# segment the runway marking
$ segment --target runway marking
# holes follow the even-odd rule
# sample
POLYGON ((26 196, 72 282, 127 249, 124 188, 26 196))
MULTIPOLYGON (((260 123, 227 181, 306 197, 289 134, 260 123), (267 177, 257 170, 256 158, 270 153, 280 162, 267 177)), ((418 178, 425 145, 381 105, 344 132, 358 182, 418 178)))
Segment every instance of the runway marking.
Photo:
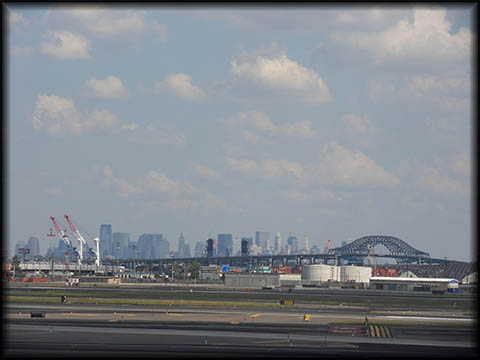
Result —
POLYGON ((384 327, 382 326, 378 327, 380 328, 381 335, 382 337, 386 337, 384 330, 384 327))
POLYGON ((94 314, 84 313, 86 314, 78 313, 63 313, 66 315, 84 316, 89 316, 93 317, 98 316, 98 314, 94 314))
POLYGON ((288 339, 282 339, 278 340, 274 340, 260 341, 258 341, 252 343, 259 344, 276 343, 283 342, 288 342, 288 339))
POLYGON ((181 317, 185 315, 183 314, 173 313, 169 313, 166 315, 175 316, 180 316, 181 317))
POLYGON ((136 314, 122 313, 124 314, 120 313, 116 313, 115 315, 120 316, 132 316, 132 317, 136 316, 136 314))
POLYGON ((387 333, 387 337, 390 337, 391 339, 392 336, 388 327, 385 327, 385 332, 387 333))
POLYGON ((380 334, 378 326, 375 325, 376 335, 378 337, 380 337, 380 334))
POLYGON ((249 316, 251 317, 252 318, 253 318, 261 316, 263 314, 254 314, 249 316))
POLYGON ((375 337, 375 331, 373 325, 370 325, 370 335, 373 337, 375 337))
POLYGON ((235 325, 237 324, 239 324, 241 323, 237 321, 233 321, 229 323, 235 325))

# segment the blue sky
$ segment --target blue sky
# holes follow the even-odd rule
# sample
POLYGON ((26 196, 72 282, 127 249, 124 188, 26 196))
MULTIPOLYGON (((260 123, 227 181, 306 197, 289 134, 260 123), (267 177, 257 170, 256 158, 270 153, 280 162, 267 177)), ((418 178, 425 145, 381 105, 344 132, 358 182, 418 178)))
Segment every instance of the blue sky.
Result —
POLYGON ((323 248, 329 238, 334 246, 369 234, 392 235, 433 256, 468 261, 474 258, 472 234, 472 47, 477 35, 472 31, 472 6, 442 7, 400 6, 324 7, 173 7, 150 6, 128 7, 21 6, 7 5, 8 36, 7 100, 8 239, 9 255, 17 242, 36 235, 40 240, 42 253, 55 242, 47 238, 51 214, 60 220, 66 212, 87 236, 96 236, 102 223, 111 223, 115 232, 129 232, 133 241, 142 233, 163 233, 175 250, 181 231, 190 245, 220 233, 232 233, 235 237, 254 236, 255 231, 279 232, 285 241, 290 232, 323 248))

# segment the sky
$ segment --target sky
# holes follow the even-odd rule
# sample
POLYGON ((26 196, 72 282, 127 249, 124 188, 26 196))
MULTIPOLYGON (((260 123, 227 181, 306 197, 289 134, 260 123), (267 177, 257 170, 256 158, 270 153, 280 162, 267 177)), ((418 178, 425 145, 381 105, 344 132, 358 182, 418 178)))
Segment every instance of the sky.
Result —
POLYGON ((11 257, 17 242, 39 237, 41 254, 59 242, 48 236, 53 215, 62 227, 68 228, 63 217, 67 213, 92 246, 102 224, 112 224, 113 232, 129 232, 133 242, 143 233, 163 233, 175 251, 181 232, 190 246, 221 233, 232 233, 234 237, 254 237, 256 231, 279 232, 285 244, 290 233, 322 249, 330 238, 333 248, 366 235, 391 235, 434 257, 466 261, 475 259, 473 236, 472 168, 474 137, 474 47, 477 35, 473 17, 477 10, 473 4, 459 6, 401 5, 264 7, 256 6, 122 6, 36 5, 4 4, 6 35, 5 133, 7 170, 7 251, 11 257))

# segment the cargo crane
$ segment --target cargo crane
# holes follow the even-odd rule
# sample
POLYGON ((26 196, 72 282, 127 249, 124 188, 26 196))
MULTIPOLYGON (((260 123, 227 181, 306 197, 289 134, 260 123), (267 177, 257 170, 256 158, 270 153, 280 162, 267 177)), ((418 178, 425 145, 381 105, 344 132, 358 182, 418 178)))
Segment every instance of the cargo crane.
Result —
POLYGON ((332 242, 332 240, 328 240, 326 245, 324 249, 324 253, 326 254, 327 253, 330 246, 332 242))
POLYGON ((69 239, 67 234, 62 230, 55 220, 55 219, 52 215, 50 218, 52 221, 54 225, 56 231, 59 235, 67 247, 69 253, 73 252, 77 258, 77 260, 79 256, 78 255, 77 249, 72 247, 72 245, 69 239))
POLYGON ((82 262, 83 258, 83 246, 85 245, 87 248, 90 254, 94 257, 95 261, 95 265, 98 266, 100 265, 99 254, 99 239, 94 237, 93 241, 95 245, 95 247, 93 248, 89 248, 87 243, 86 241, 80 233, 67 214, 64 215, 64 216, 69 224, 70 227, 72 231, 75 235, 79 243, 79 255, 78 260, 79 264, 82 262))

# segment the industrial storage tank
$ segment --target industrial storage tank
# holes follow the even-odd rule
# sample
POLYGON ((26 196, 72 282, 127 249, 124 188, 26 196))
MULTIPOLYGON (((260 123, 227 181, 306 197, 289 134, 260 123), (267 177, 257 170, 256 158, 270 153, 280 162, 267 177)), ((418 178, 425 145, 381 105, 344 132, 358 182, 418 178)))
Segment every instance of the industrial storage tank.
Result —
POLYGON ((326 282, 330 280, 336 281, 336 276, 335 266, 333 266, 322 264, 313 264, 309 265, 303 265, 301 280, 302 278, 302 283, 317 283, 326 282))
POLYGON ((342 266, 340 270, 340 282, 344 282, 369 283, 370 281, 372 271, 371 267, 359 266, 349 265, 351 266, 342 266))

